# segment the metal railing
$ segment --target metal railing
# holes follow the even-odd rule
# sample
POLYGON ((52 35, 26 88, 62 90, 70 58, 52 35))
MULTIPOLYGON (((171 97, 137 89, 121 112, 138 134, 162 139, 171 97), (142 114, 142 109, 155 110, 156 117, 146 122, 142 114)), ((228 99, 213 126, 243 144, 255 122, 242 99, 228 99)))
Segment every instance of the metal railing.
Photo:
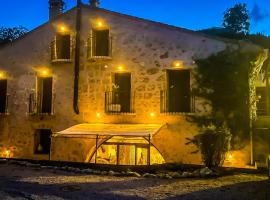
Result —
POLYGON ((87 49, 87 53, 88 51, 87 55, 88 59, 111 59, 112 57, 112 36, 109 37, 108 44, 108 52, 105 53, 107 54, 102 55, 98 55, 98 53, 96 51, 97 47, 96 38, 95 36, 89 36, 88 40, 87 49))
POLYGON ((256 107, 256 112, 258 116, 266 116, 267 114, 267 108, 266 101, 264 100, 257 100, 256 107))
MULTIPOLYGON (((160 111, 161 113, 170 114, 187 113, 195 113, 195 96, 191 90, 190 97, 186 97, 190 99, 189 105, 187 105, 188 107, 184 109, 174 108, 173 105, 170 105, 170 98, 174 98, 175 97, 170 97, 169 94, 168 90, 164 90, 160 91, 160 111)), ((184 96, 183 98, 185 98, 184 96)))
POLYGON ((135 113, 134 108, 134 97, 135 95, 128 91, 129 92, 121 91, 115 91, 117 92, 111 91, 107 91, 109 92, 105 92, 105 111, 106 113, 115 114, 126 114, 135 113))
POLYGON ((31 93, 29 96, 28 113, 31 115, 37 114, 52 115, 54 114, 54 108, 55 94, 52 95, 51 106, 51 107, 50 111, 48 111, 44 112, 42 108, 43 108, 42 97, 42 95, 41 94, 31 93))

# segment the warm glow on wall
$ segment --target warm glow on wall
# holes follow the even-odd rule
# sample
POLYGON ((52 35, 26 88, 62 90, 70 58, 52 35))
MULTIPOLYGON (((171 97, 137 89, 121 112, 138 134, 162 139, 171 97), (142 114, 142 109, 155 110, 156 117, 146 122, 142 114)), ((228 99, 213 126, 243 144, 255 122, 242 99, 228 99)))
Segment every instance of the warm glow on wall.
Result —
POLYGON ((43 77, 50 76, 51 76, 52 73, 51 70, 45 67, 37 67, 33 69, 36 71, 38 77, 39 76, 43 77))
POLYGON ((61 30, 62 32, 66 31, 66 28, 63 26, 61 26, 61 30))
POLYGON ((4 72, 0 72, 0 79, 6 78, 5 77, 5 73, 4 72))
POLYGON ((98 118, 101 117, 101 113, 97 112, 96 115, 98 118))
POLYGON ((177 60, 173 62, 172 66, 175 68, 183 68, 184 64, 183 66, 183 61, 177 60))
POLYGON ((100 18, 98 18, 94 20, 91 20, 91 25, 92 23, 93 28, 98 29, 107 29, 108 27, 108 26, 104 19, 100 18))
POLYGON ((69 31, 68 27, 67 26, 63 24, 59 24, 57 27, 57 31, 61 33, 65 33, 69 31))
POLYGON ((5 151, 6 157, 6 158, 10 158, 10 152, 11 151, 7 150, 5 151))
POLYGON ((153 112, 151 112, 150 115, 151 117, 155 117, 155 113, 153 112))
POLYGON ((47 70, 43 70, 42 73, 42 75, 46 76, 47 74, 48 76, 48 71, 47 70))
POLYGON ((118 68, 119 71, 123 71, 123 66, 121 65, 119 65, 118 68))
POLYGON ((102 21, 98 21, 97 23, 98 27, 103 27, 103 25, 104 25, 102 21))

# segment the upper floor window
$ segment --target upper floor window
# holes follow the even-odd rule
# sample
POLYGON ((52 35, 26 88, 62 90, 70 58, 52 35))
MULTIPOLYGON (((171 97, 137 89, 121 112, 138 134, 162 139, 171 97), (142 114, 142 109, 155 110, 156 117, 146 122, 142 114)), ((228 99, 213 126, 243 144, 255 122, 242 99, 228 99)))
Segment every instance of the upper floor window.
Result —
POLYGON ((58 33, 55 38, 55 39, 52 43, 51 50, 52 50, 51 54, 52 60, 53 62, 62 61, 70 61, 71 59, 72 48, 71 47, 71 35, 69 34, 62 34, 58 33))
POLYGON ((267 114, 267 96, 266 91, 267 91, 266 87, 257 87, 256 90, 256 112, 258 116, 266 116, 267 114))
POLYGON ((1 114, 5 114, 8 113, 8 101, 7 86, 7 79, 0 79, 0 112, 1 114))
POLYGON ((187 113, 194 112, 194 100, 191 94, 190 81, 190 71, 188 70, 168 70, 167 73, 167 89, 163 91, 161 91, 161 112, 164 113, 187 113))
POLYGON ((109 30, 105 29, 107 30, 92 30, 92 34, 90 38, 89 45, 89 57, 92 58, 109 58, 112 56, 111 53, 112 47, 111 43, 111 39, 110 35, 109 30))

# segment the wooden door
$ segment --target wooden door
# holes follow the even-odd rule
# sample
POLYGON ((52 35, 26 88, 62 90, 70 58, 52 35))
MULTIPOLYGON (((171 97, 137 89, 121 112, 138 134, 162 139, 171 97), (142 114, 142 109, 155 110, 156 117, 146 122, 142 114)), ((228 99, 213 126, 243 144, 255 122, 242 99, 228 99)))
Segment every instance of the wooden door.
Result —
POLYGON ((171 112, 190 112, 191 110, 191 102, 190 97, 191 99, 190 90, 190 71, 188 70, 168 70, 168 111, 171 112))
POLYGON ((116 73, 114 79, 114 83, 117 88, 114 92, 114 99, 118 100, 117 101, 116 103, 121 105, 121 112, 130 112, 131 110, 131 74, 129 73, 116 73))

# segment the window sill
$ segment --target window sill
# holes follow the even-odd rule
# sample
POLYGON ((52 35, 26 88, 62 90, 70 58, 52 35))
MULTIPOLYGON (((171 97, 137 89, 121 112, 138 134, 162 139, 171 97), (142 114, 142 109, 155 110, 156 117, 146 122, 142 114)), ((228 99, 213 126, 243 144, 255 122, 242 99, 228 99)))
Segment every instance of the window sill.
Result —
POLYGON ((56 60, 51 60, 52 63, 71 63, 72 61, 72 59, 54 59, 56 60))
POLYGON ((32 116, 55 116, 55 113, 27 113, 27 115, 32 116))
POLYGON ((112 57, 110 56, 91 56, 93 57, 89 57, 88 60, 95 61, 103 61, 112 60, 112 57))
POLYGON ((8 112, 4 113, 0 113, 0 116, 9 116, 11 114, 8 112))
POLYGON ((136 116, 136 113, 120 112, 106 112, 107 115, 119 115, 132 116, 136 116))
POLYGON ((197 114, 194 112, 165 112, 160 114, 163 114, 161 115, 170 116, 193 116, 197 114))

